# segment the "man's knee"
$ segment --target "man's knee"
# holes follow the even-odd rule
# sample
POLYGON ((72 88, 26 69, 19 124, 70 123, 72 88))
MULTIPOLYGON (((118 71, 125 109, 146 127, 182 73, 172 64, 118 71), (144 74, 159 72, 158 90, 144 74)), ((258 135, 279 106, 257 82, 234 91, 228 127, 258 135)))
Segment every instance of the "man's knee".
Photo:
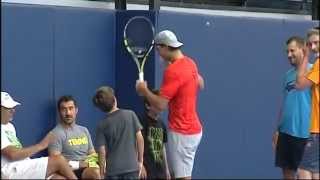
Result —
POLYGON ((81 178, 84 179, 100 179, 100 175, 99 168, 87 168, 83 171, 82 176, 81 178))

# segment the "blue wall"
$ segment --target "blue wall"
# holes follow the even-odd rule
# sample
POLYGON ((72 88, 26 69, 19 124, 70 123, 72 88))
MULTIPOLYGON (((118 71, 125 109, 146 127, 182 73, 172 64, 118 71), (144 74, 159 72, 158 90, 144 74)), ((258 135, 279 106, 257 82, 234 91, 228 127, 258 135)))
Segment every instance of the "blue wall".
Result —
MULTIPOLYGON (((203 137, 196 160, 194 172, 194 178, 208 177, 217 178, 280 178, 280 170, 274 167, 274 156, 271 146, 271 140, 281 100, 281 81, 286 71, 289 67, 285 51, 285 42, 289 36, 296 35, 305 36, 306 30, 314 25, 309 21, 298 21, 256 18, 209 16, 167 12, 161 12, 158 18, 158 31, 171 28, 185 45, 182 51, 195 59, 201 73, 204 77, 206 86, 200 94, 198 110, 204 126, 203 137)), ((162 69, 158 67, 157 76, 161 80, 162 69)))
MULTIPOLYGON (((205 77, 206 87, 200 93, 198 110, 204 126, 203 138, 197 154, 194 170, 194 178, 280 178, 280 170, 274 167, 274 157, 271 147, 271 138, 280 104, 281 94, 281 80, 289 67, 285 52, 285 40, 292 35, 304 35, 307 29, 313 26, 314 22, 257 18, 247 18, 177 13, 161 11, 154 16, 158 31, 165 29, 173 29, 184 44, 183 51, 195 59, 201 73, 205 77)), ((56 120, 55 103, 58 97, 64 94, 73 94, 79 103, 78 123, 88 127, 93 137, 96 124, 104 116, 91 104, 91 97, 98 86, 108 84, 116 89, 121 107, 130 108, 139 111, 139 99, 135 93, 134 81, 136 77, 136 68, 130 56, 122 51, 121 28, 127 18, 141 11, 124 13, 107 10, 94 9, 20 5, 2 3, 1 77, 1 89, 10 93, 23 104, 17 111, 14 122, 19 136, 25 146, 38 142, 54 125, 56 120)), ((157 54, 152 54, 147 64, 146 78, 151 86, 160 87, 163 67, 157 54)))
POLYGON ((95 137, 95 128, 98 120, 102 119, 103 114, 93 107, 91 99, 97 87, 107 84, 114 87, 115 73, 114 55, 115 31, 115 15, 113 11, 109 11, 93 9, 20 5, 1 3, 2 7, 2 44, 1 48, 2 52, 1 61, 1 90, 9 92, 14 97, 22 103, 22 106, 17 108, 14 122, 16 126, 18 134, 25 146, 37 143, 56 123, 56 101, 62 95, 71 94, 77 99, 79 107, 78 119, 78 123, 88 127, 93 137, 95 137))
MULTIPOLYGON (((150 19, 155 24, 155 12, 151 11, 146 11, 134 10, 132 11, 116 11, 116 28, 117 26, 116 38, 117 38, 115 46, 116 46, 116 82, 116 87, 117 99, 120 107, 134 110, 138 114, 142 114, 144 109, 143 104, 143 98, 137 95, 135 88, 136 81, 138 78, 138 70, 134 61, 130 54, 126 50, 124 45, 123 34, 124 27, 126 23, 131 17, 139 15, 140 16, 144 16, 150 19)), ((155 63, 154 59, 155 55, 154 48, 150 53, 146 61, 144 69, 144 73, 145 79, 148 83, 150 88, 155 86, 155 63)))

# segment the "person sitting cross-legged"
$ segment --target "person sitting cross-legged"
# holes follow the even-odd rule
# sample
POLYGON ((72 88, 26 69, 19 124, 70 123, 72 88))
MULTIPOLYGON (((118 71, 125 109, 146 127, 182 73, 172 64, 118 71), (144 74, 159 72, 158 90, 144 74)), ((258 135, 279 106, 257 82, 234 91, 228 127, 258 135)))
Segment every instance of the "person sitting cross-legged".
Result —
POLYGON ((87 128, 76 124, 76 119, 78 111, 77 103, 75 99, 71 96, 67 95, 68 96, 62 96, 58 101, 57 106, 59 114, 60 121, 52 131, 58 139, 49 145, 49 155, 62 155, 69 161, 69 165, 73 168, 74 172, 79 179, 100 179, 100 173, 98 163, 98 158, 97 154, 94 149, 90 134, 87 128))

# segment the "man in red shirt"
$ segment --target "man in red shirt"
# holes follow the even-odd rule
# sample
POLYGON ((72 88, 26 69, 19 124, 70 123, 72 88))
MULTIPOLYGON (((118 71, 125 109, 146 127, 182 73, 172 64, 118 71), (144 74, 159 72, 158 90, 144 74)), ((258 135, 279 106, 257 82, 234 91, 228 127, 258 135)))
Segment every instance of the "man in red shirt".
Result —
POLYGON ((174 33, 168 30, 164 30, 157 34, 155 38, 155 44, 160 56, 168 64, 164 72, 162 84, 160 90, 160 95, 156 95, 151 92, 147 86, 146 82, 137 81, 136 88, 139 95, 144 96, 149 101, 152 106, 160 111, 162 111, 169 107, 169 121, 168 144, 169 155, 173 172, 173 177, 176 178, 191 179, 193 164, 196 151, 202 136, 202 126, 197 113, 196 107, 198 90, 204 88, 204 83, 203 78, 199 75, 197 67, 194 61, 190 58, 184 55, 180 48, 184 44, 178 41, 174 33))

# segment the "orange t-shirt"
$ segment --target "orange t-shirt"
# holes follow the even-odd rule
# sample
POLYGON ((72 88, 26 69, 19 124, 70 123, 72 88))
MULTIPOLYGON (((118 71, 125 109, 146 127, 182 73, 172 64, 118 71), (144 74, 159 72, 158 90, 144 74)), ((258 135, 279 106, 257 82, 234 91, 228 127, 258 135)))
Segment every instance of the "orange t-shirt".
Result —
POLYGON ((186 56, 182 57, 184 58, 177 59, 171 64, 167 67, 164 73, 163 81, 160 90, 160 95, 168 100, 169 100, 169 129, 179 133, 191 135, 192 134, 199 134, 202 130, 202 126, 196 110, 198 89, 199 89, 198 80, 198 70, 196 65, 192 59, 186 56))
POLYGON ((320 66, 319 61, 320 63, 320 59, 318 58, 315 62, 313 66, 308 73, 307 78, 313 82, 313 84, 311 88, 312 94, 311 116, 311 118, 310 133, 320 133, 319 122, 320 121, 319 116, 319 105, 320 107, 319 95, 320 87, 319 89, 320 66))

